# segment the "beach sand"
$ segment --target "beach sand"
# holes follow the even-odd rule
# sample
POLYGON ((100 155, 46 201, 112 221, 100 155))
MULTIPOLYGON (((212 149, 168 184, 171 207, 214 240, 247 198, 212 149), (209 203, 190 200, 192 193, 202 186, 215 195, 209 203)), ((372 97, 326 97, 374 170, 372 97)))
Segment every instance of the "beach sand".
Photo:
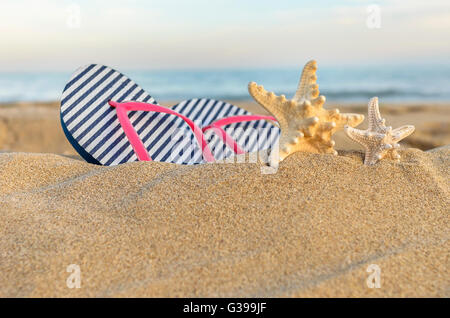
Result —
MULTIPOLYGON (((338 137, 339 156, 297 153, 285 159, 275 174, 262 174, 260 163, 184 166, 153 162, 138 162, 112 167, 91 165, 79 159, 60 131, 57 106, 44 104, 37 106, 23 104, 0 107, 0 167, 0 297, 116 297, 123 296, 176 297, 180 296, 221 297, 450 297, 449 243, 450 169, 449 126, 449 105, 381 106, 382 113, 390 125, 415 124, 417 131, 402 144, 400 163, 384 160, 374 166, 364 166, 358 146, 338 137), (79 265, 81 273, 81 288, 68 288, 66 281, 71 274, 66 269, 71 264, 79 265), (368 288, 367 281, 372 263, 380 268, 380 288, 368 288), (426 152, 416 148, 429 149, 440 146, 444 147, 426 152)), ((349 105, 339 109, 366 114, 366 105, 349 105)), ((256 105, 249 103, 236 103, 251 109, 256 105)))

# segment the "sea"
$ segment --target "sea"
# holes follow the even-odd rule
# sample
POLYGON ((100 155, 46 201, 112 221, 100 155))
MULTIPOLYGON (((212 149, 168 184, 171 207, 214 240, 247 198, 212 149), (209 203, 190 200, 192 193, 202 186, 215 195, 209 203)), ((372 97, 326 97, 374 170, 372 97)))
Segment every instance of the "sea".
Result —
MULTIPOLYGON (((381 101, 392 102, 413 102, 417 101, 440 102, 450 101, 450 65, 398 65, 378 66, 321 66, 317 72, 319 87, 321 92, 330 102, 366 102, 370 97, 378 96, 381 101)), ((209 98, 229 100, 251 100, 246 87, 249 81, 254 81, 277 94, 285 94, 288 98, 294 95, 301 72, 300 68, 258 69, 181 70, 120 70, 136 82, 158 101, 179 101, 192 98, 209 98)), ((50 101, 59 100, 65 84, 71 76, 71 72, 0 72, 0 103, 23 101, 50 101)))

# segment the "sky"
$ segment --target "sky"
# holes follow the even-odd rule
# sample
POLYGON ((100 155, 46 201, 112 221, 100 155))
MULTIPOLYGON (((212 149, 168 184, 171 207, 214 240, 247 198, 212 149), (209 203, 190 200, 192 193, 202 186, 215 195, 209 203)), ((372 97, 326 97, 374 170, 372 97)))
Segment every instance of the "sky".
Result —
POLYGON ((67 71, 92 62, 104 64, 123 69, 197 69, 238 68, 269 68, 298 66, 313 58, 323 65, 419 63, 450 63, 450 0, 381 0, 377 1, 351 0, 344 1, 256 0, 69 0, 0 0, 0 71, 67 71))

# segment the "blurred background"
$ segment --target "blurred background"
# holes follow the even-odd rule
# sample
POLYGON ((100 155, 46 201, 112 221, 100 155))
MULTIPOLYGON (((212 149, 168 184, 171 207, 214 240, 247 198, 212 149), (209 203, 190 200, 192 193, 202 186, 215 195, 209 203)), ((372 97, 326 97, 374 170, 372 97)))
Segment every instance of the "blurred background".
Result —
POLYGON ((105 64, 125 73, 144 88, 158 100, 179 100, 196 97, 205 97, 232 100, 248 100, 247 83, 252 80, 262 84, 269 90, 289 96, 294 94, 302 67, 309 59, 317 59, 319 66, 318 75, 321 92, 332 102, 366 102, 371 96, 379 96, 381 101, 450 101, 450 4, 449 0, 407 1, 402 0, 378 1, 350 0, 345 1, 253 0, 242 1, 232 0, 163 0, 122 0, 72 0, 2 0, 0 6, 0 102, 33 101, 58 101, 63 88, 73 72, 82 65, 93 63, 105 64))

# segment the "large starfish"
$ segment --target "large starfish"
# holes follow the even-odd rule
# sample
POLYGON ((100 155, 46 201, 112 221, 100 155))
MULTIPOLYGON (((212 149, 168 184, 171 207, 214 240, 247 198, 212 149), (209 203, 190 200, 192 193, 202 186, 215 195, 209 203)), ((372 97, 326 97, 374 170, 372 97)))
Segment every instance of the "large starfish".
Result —
POLYGON ((295 96, 288 101, 284 95, 277 96, 272 92, 267 92, 262 86, 258 85, 254 82, 249 83, 248 89, 251 96, 277 119, 281 132, 278 157, 271 154, 270 165, 275 165, 291 154, 299 151, 303 151, 317 153, 329 153, 338 155, 334 148, 334 142, 330 137, 338 130, 343 129, 344 125, 356 126, 364 120, 364 116, 357 114, 340 114, 338 109, 329 110, 322 108, 325 101, 325 96, 319 94, 316 72, 317 68, 317 62, 313 60, 307 63, 303 69, 295 96))
POLYGON ((391 126, 385 126, 385 119, 382 118, 379 111, 378 98, 374 97, 368 102, 368 119, 369 121, 367 130, 361 130, 346 126, 345 131, 350 138, 359 143, 365 148, 365 157, 364 164, 369 165, 374 165, 377 161, 387 157, 397 160, 399 160, 400 156, 395 149, 400 146, 398 142, 413 133, 415 127, 411 125, 402 126, 393 130, 391 126))

